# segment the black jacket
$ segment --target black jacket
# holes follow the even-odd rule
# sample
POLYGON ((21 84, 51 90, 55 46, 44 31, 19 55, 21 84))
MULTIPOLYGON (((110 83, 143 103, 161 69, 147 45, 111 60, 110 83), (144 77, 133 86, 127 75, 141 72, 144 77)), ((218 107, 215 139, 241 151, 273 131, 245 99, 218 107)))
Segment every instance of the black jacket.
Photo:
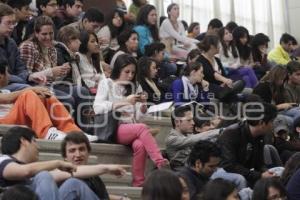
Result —
POLYGON ((264 165, 263 153, 264 145, 263 137, 252 138, 249 127, 248 123, 244 121, 226 128, 222 135, 219 137, 218 142, 222 150, 222 158, 221 165, 226 171, 243 175, 247 180, 251 184, 253 184, 260 178, 265 166, 264 165))

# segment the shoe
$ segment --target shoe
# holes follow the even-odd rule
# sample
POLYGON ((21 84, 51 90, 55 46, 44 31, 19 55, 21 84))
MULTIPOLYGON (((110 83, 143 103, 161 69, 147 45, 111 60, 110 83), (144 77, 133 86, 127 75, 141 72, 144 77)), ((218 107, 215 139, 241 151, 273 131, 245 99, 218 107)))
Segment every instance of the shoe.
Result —
POLYGON ((59 130, 55 127, 51 127, 51 129, 50 127, 44 139, 51 140, 63 140, 65 137, 66 135, 67 134, 59 130))
POLYGON ((87 137, 90 142, 93 142, 98 141, 98 137, 94 135, 90 135, 86 133, 84 133, 86 137, 87 137))

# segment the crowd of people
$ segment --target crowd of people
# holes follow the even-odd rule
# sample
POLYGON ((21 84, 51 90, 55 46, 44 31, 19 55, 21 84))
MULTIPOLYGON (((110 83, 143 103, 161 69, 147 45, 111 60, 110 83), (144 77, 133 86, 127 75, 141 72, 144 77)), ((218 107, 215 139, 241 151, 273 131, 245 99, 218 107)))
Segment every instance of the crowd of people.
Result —
POLYGON ((130 146, 133 152, 132 171, 132 186, 143 187, 142 200, 178 199, 185 200, 218 200, 251 199, 255 200, 300 199, 299 185, 300 147, 300 75, 299 48, 296 38, 287 33, 283 33, 277 46, 268 51, 269 37, 263 33, 251 35, 247 28, 232 21, 224 25, 220 19, 214 18, 209 23, 206 32, 200 32, 200 22, 187 23, 180 20, 180 7, 175 3, 170 4, 166 9, 167 16, 158 19, 157 8, 144 0, 133 0, 128 10, 123 0, 116 0, 116 7, 106 16, 97 8, 88 8, 83 12, 85 0, 4 0, 0 4, 0 124, 24 125, 29 128, 16 127, 9 130, 1 139, 0 176, 0 185, 4 190, 1 199, 12 199, 21 194, 29 199, 118 199, 125 198, 108 193, 99 175, 108 173, 120 176, 125 174, 129 166, 115 165, 88 165, 87 161, 91 150, 90 142, 110 142, 130 146), (149 106, 171 101, 175 104, 171 116, 172 128, 165 141, 166 149, 162 152, 157 143, 153 129, 141 121, 149 106), (39 162, 36 138, 48 140, 62 140, 62 160, 39 162), (145 178, 146 162, 148 155, 157 169, 145 178), (107 119, 102 128, 97 128, 102 118, 107 119), (111 140, 102 141, 106 133, 111 140))

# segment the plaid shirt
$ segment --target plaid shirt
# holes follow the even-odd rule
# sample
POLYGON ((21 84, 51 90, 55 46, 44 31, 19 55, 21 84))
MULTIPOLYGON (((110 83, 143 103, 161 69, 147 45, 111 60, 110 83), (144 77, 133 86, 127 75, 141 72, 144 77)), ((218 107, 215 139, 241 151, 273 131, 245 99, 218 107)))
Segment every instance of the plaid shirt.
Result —
POLYGON ((42 51, 35 42, 31 40, 27 40, 20 45, 20 56, 27 66, 29 73, 40 72, 49 69, 49 66, 53 67, 57 66, 57 52, 54 46, 50 48, 48 48, 48 55, 49 59, 48 59, 50 63, 47 63, 47 60, 45 59, 42 51))

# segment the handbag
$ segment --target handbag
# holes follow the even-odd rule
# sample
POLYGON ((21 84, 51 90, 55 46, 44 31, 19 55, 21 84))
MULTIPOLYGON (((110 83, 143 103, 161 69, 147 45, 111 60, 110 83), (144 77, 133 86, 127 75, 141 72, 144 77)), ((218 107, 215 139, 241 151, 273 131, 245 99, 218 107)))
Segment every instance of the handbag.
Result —
POLYGON ((121 115, 121 113, 116 111, 110 111, 108 112, 103 114, 99 114, 95 115, 94 120, 95 125, 94 130, 94 136, 95 134, 98 138, 99 139, 98 142, 109 143, 116 143, 116 134, 119 123, 119 119, 121 115))

